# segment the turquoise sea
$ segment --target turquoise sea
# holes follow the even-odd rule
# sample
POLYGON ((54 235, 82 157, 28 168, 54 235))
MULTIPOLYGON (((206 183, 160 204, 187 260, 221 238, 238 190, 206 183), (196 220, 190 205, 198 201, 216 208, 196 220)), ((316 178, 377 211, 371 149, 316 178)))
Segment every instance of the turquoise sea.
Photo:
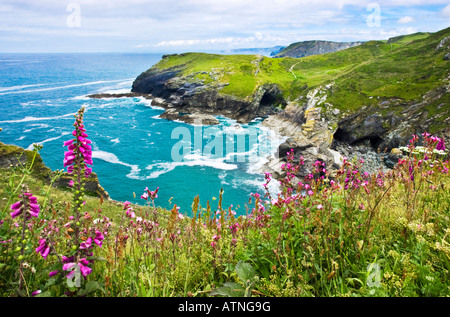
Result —
POLYGON ((221 124, 214 127, 192 125, 158 118, 164 110, 150 105, 152 101, 141 98, 125 98, 91 99, 85 95, 102 92, 121 92, 130 91, 134 78, 160 60, 162 54, 154 54, 88 53, 82 54, 0 54, 0 126, 3 130, 0 134, 0 141, 31 149, 34 143, 43 144, 41 154, 46 165, 54 170, 63 168, 63 142, 71 138, 75 113, 80 107, 85 106, 85 125, 93 146, 93 170, 112 199, 144 204, 140 197, 146 187, 153 190, 159 187, 157 205, 170 208, 175 204, 181 207, 180 212, 190 215, 193 198, 199 194, 202 207, 209 200, 213 209, 217 206, 220 188, 224 188, 223 207, 232 205, 238 214, 245 214, 245 204, 253 192, 263 193, 264 175, 257 169, 276 149, 279 143, 277 137, 261 125, 261 117, 247 124, 238 124, 233 120, 219 116, 221 124))

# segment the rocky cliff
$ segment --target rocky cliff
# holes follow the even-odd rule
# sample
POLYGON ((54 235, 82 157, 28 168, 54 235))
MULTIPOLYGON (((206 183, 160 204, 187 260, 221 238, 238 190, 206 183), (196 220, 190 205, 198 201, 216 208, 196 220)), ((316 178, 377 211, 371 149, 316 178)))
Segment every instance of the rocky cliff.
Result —
MULTIPOLYGON (((6 144, 0 142, 0 169, 4 168, 8 169, 17 166, 29 164, 32 162, 35 153, 17 146, 6 144)), ((108 199, 109 195, 100 184, 96 174, 92 173, 90 177, 86 181, 84 186, 86 191, 89 195, 101 197, 108 199)), ((42 179, 45 181, 50 182, 50 180, 53 176, 54 172, 44 164, 42 158, 38 152, 34 160, 33 169, 32 171, 34 176, 42 179)), ((71 178, 69 174, 64 173, 52 184, 57 187, 63 187, 68 188, 71 178)))
MULTIPOLYGON (((343 156, 350 157, 356 156, 366 158, 369 173, 383 166, 391 167, 399 159, 397 154, 391 154, 392 150, 407 144, 413 134, 420 134, 426 131, 450 140, 450 75, 449 71, 450 37, 450 28, 434 33, 423 33, 398 37, 388 41, 373 41, 348 44, 351 48, 334 44, 333 49, 343 48, 338 52, 301 58, 270 58, 261 56, 221 55, 194 53, 167 55, 158 63, 137 77, 133 84, 131 94, 139 94, 151 99, 153 104, 166 108, 163 118, 183 120, 192 123, 195 119, 203 118, 207 124, 216 124, 215 115, 223 115, 241 122, 247 122, 257 117, 266 117, 263 124, 275 130, 288 139, 279 147, 280 158, 271 161, 263 168, 280 175, 280 166, 285 160, 285 154, 291 147, 306 158, 305 168, 317 159, 325 162, 331 171, 338 168, 343 156)), ((304 168, 298 176, 304 176, 310 171, 304 168)), ((317 47, 318 41, 312 41, 310 47, 317 47)))
POLYGON ((273 57, 290 57, 297 58, 314 55, 324 54, 338 51, 359 45, 363 44, 365 42, 338 42, 326 41, 314 40, 312 41, 305 41, 293 43, 279 52, 273 57))
POLYGON ((133 83, 131 93, 137 93, 151 95, 154 100, 154 104, 166 108, 166 113, 162 115, 163 118, 176 119, 183 119, 182 114, 192 115, 184 118, 190 118, 188 123, 196 118, 201 119, 206 119, 210 122, 214 120, 210 117, 206 118, 196 114, 208 115, 212 116, 217 115, 222 115, 234 119, 242 123, 248 122, 257 117, 261 117, 275 112, 274 105, 284 104, 286 103, 279 88, 276 84, 265 84, 261 86, 252 94, 246 98, 240 98, 227 94, 220 93, 220 89, 224 86, 215 82, 207 83, 201 80, 192 79, 198 74, 192 73, 187 76, 182 75, 182 71, 184 64, 180 66, 161 70, 157 68, 152 68, 138 76, 133 83))

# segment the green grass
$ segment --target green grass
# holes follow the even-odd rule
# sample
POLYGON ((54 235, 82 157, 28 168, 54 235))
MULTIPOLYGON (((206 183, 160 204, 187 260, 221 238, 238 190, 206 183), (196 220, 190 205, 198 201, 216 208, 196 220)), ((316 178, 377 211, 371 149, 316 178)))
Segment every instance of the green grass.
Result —
MULTIPOLYGON (((123 204, 86 196, 81 212, 82 242, 97 229, 105 233, 102 247, 93 246, 92 271, 78 288, 67 284, 59 257, 69 254, 68 248, 73 238, 66 226, 74 212, 72 205, 73 190, 49 187, 49 182, 32 173, 31 162, 21 167, 0 169, 0 207, 2 211, 0 233, 0 242, 0 297, 31 296, 32 291, 41 290, 43 296, 146 297, 204 297, 211 296, 306 297, 426 297, 449 296, 450 244, 450 197, 449 162, 429 153, 429 160, 423 162, 423 154, 406 155, 393 172, 365 175, 360 172, 361 164, 356 158, 342 167, 333 183, 320 178, 302 180, 302 188, 295 180, 287 178, 282 181, 280 196, 267 199, 256 195, 249 197, 248 215, 235 217, 230 206, 222 206, 220 193, 217 205, 200 206, 198 197, 193 201, 191 217, 180 217, 176 208, 169 210, 159 208, 151 202, 144 206, 130 206, 136 214, 135 218, 127 218, 123 204), (10 219, 8 206, 19 198, 12 190, 20 187, 25 184, 37 199, 41 207, 39 218, 28 220, 30 232, 21 233, 23 218, 10 219), (49 227, 56 227, 51 236, 54 251, 45 260, 34 250, 49 227), (61 273, 49 278, 49 272, 56 270, 61 273), (308 191, 306 196, 297 195, 303 191, 308 191)), ((292 173, 298 168, 290 159, 292 173)))
POLYGON ((328 93, 327 101, 342 111, 354 111, 364 106, 374 106, 378 99, 398 98, 407 101, 419 99, 423 94, 442 85, 442 81, 448 74, 449 62, 443 59, 445 49, 435 50, 441 38, 450 35, 450 28, 434 33, 419 33, 396 37, 386 41, 370 41, 358 46, 332 53, 298 58, 273 58, 254 55, 223 55, 200 53, 188 53, 168 56, 155 65, 153 70, 160 70, 174 67, 181 70, 181 75, 188 81, 202 80, 207 84, 227 84, 219 92, 243 99, 248 98, 261 86, 267 83, 277 84, 283 92, 285 98, 289 100, 297 100, 311 89, 334 82, 332 93, 328 93))

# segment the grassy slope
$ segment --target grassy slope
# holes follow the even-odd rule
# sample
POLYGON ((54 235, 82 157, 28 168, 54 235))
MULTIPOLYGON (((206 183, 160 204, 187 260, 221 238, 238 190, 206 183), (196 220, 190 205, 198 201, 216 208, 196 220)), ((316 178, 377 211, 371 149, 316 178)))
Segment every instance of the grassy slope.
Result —
POLYGON ((277 83, 289 100, 296 100, 312 88, 334 82, 332 93, 327 100, 341 110, 353 111, 365 106, 372 106, 378 103, 380 99, 399 98, 407 101, 420 98, 424 93, 442 85, 442 79, 448 75, 449 61, 444 60, 445 49, 435 50, 441 38, 450 35, 450 28, 434 33, 419 33, 397 37, 386 41, 370 41, 358 46, 337 52, 300 58, 272 58, 255 55, 219 55, 199 53, 190 53, 168 56, 153 67, 163 69, 175 66, 181 67, 183 76, 191 80, 202 80, 206 83, 216 83, 227 84, 220 92, 242 98, 248 97, 263 83, 277 83))

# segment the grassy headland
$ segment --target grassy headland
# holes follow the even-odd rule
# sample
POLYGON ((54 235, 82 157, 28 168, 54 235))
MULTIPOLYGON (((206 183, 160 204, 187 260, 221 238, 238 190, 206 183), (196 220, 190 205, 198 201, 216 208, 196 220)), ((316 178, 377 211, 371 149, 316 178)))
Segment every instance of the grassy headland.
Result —
MULTIPOLYGON (((277 84, 286 100, 299 101, 305 98, 308 92, 315 88, 330 85, 331 89, 326 90, 327 102, 345 114, 350 114, 366 106, 378 112, 377 106, 385 100, 399 100, 403 102, 420 101, 426 93, 444 85, 448 82, 449 61, 443 57, 448 53, 448 44, 438 49, 441 39, 450 36, 450 28, 434 33, 419 33, 392 38, 387 41, 370 41, 357 46, 336 52, 299 58, 272 58, 259 55, 223 55, 200 53, 189 53, 164 56, 162 60, 152 67, 149 71, 176 69, 180 71, 179 76, 188 82, 200 82, 217 88, 220 93, 243 99, 248 98, 264 84, 277 84)), ((447 95, 445 100, 437 101, 446 105, 438 108, 435 104, 428 104, 429 116, 439 115, 441 121, 450 115, 450 108, 447 95)), ((392 107, 388 111, 402 112, 402 107, 392 107)), ((432 130, 439 130, 439 122, 435 122, 432 130)))

